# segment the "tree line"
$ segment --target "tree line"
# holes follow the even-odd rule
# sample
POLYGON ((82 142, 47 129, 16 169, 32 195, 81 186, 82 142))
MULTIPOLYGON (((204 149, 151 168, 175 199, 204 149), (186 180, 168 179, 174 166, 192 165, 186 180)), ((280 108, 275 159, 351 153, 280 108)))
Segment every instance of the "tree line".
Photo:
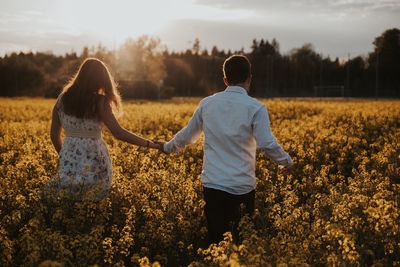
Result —
POLYGON ((336 97, 400 97, 400 29, 394 28, 385 31, 373 40, 374 49, 366 55, 343 59, 326 57, 316 52, 312 44, 305 44, 301 47, 293 49, 288 54, 281 54, 278 40, 254 39, 249 52, 224 50, 215 46, 210 50, 202 49, 200 39, 195 39, 192 46, 184 51, 170 51, 157 38, 142 36, 136 39, 129 39, 118 49, 111 51, 101 45, 89 48, 85 46, 80 53, 72 52, 61 56, 43 52, 31 53, 11 53, 0 58, 0 96, 31 96, 54 97, 58 95, 63 86, 76 71, 83 59, 90 57, 96 57, 106 62, 115 77, 124 98, 166 98, 174 96, 206 96, 226 88, 222 81, 222 63, 231 54, 246 54, 252 63, 253 79, 251 94, 258 97, 336 97))

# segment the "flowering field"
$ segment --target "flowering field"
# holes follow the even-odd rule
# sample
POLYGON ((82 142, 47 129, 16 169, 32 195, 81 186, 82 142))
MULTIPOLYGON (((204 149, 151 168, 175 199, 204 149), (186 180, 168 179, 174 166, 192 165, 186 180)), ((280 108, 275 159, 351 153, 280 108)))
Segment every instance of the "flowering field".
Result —
MULTIPOLYGON (((138 148, 116 140, 105 130, 104 135, 113 163, 113 188, 108 197, 99 202, 77 201, 63 195, 48 197, 42 190, 57 170, 57 155, 50 142, 49 133, 51 108, 55 100, 29 99, 0 99, 0 266, 87 266, 96 264, 100 266, 188 266, 324 266, 400 266, 400 101, 338 100, 264 100, 268 107, 274 132, 280 142, 293 158, 295 165, 292 175, 284 176, 279 172, 277 166, 262 155, 258 155, 257 169, 258 185, 256 196, 256 213, 253 218, 243 218, 241 225, 241 244, 233 244, 229 235, 218 245, 204 247, 206 232, 200 176, 202 161, 202 140, 177 155, 163 155, 154 150, 138 148)), ((119 119, 123 126, 148 138, 165 140, 171 138, 189 119, 199 99, 177 99, 169 102, 124 102, 124 116, 119 119)))

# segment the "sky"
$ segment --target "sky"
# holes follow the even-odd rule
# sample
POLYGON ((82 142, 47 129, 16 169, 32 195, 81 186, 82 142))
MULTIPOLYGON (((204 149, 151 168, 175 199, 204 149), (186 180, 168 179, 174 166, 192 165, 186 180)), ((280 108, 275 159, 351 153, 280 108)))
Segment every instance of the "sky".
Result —
POLYGON ((80 53, 84 46, 95 46, 100 43, 110 49, 118 48, 127 38, 135 38, 144 34, 160 38, 162 42, 170 50, 180 51, 191 47, 195 38, 199 38, 202 49, 211 49, 214 44, 222 49, 249 51, 254 38, 270 40, 274 38, 279 42, 281 54, 289 53, 291 49, 301 46, 306 43, 312 43, 316 51, 326 56, 344 58, 350 56, 364 55, 373 50, 373 40, 385 30, 392 28, 400 28, 400 0, 287 0, 283 1, 259 0, 114 0, 0 0, 0 55, 17 51, 41 51, 59 54, 73 51, 80 53))

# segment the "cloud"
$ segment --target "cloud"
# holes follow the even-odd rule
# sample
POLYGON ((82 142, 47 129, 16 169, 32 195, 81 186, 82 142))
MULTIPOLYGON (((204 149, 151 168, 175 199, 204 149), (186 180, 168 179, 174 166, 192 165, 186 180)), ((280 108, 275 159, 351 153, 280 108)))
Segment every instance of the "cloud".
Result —
POLYGON ((372 50, 372 43, 375 37, 379 36, 384 30, 400 26, 400 0, 296 0, 275 1, 271 0, 197 0, 195 4, 217 7, 217 8, 240 11, 254 12, 254 17, 249 21, 241 20, 241 24, 251 24, 246 33, 251 32, 254 37, 275 36, 284 50, 299 46, 303 42, 310 42, 314 44, 317 50, 332 56, 345 56, 349 51, 352 55, 366 53, 372 50))
POLYGON ((307 28, 296 28, 284 25, 272 25, 245 23, 240 21, 236 22, 222 22, 186 19, 177 21, 165 30, 160 36, 168 47, 176 47, 179 51, 190 48, 194 39, 199 37, 202 47, 210 50, 214 44, 221 49, 239 50, 244 47, 245 51, 249 51, 254 38, 259 40, 262 38, 270 41, 274 38, 279 42, 281 49, 281 53, 287 54, 291 49, 301 46, 306 43, 313 43, 317 52, 334 57, 345 57, 349 53, 356 55, 363 54, 372 51, 372 42, 375 36, 373 32, 363 32, 355 35, 349 30, 337 29, 335 33, 328 31, 319 31, 318 28, 311 30, 307 28))
POLYGON ((100 38, 96 35, 91 33, 79 34, 70 34, 63 32, 48 32, 40 34, 33 32, 17 32, 10 30, 3 30, 0 30, 1 41, 0 42, 0 55, 21 51, 26 52, 31 51, 35 52, 44 51, 50 51, 57 54, 62 54, 73 51, 80 53, 84 46, 90 46, 102 43, 102 44, 110 47, 111 42, 107 42, 107 40, 100 38))
POLYGON ((328 1, 331 8, 335 8, 340 10, 355 11, 360 10, 370 12, 380 10, 380 11, 391 12, 399 12, 400 10, 400 2, 397 0, 383 0, 373 1, 369 0, 365 1, 359 0, 342 0, 334 1, 330 0, 332 1, 328 1))
POLYGON ((197 5, 207 5, 217 7, 222 9, 243 10, 247 12, 253 12, 254 16, 247 22, 256 25, 262 25, 273 26, 276 28, 289 28, 303 32, 307 35, 307 30, 310 32, 318 31, 322 34, 328 32, 332 35, 342 35, 352 30, 352 35, 365 35, 369 33, 375 34, 379 34, 386 29, 400 26, 400 0, 380 0, 376 1, 370 0, 288 0, 284 1, 262 0, 255 0, 251 1, 241 0, 196 0, 197 5))
POLYGON ((0 56, 7 53, 23 51, 25 52, 30 51, 51 51, 58 54, 62 54, 66 52, 75 51, 79 53, 84 46, 90 46, 100 44, 111 46, 112 42, 105 37, 92 32, 80 32, 74 31, 45 15, 41 12, 33 9, 28 9, 12 13, 0 12, 0 56))
POLYGON ((21 11, 13 13, 0 12, 0 29, 3 31, 24 32, 29 33, 35 33, 39 34, 45 31, 62 31, 66 29, 56 21, 53 20, 38 11, 32 10, 21 10, 21 11))
POLYGON ((255 0, 251 1, 243 0, 197 0, 196 3, 200 5, 208 5, 231 9, 255 9, 259 10, 262 9, 289 8, 298 8, 307 9, 311 8, 326 9, 351 9, 351 10, 360 8, 365 9, 373 9, 389 8, 399 10, 400 8, 400 2, 397 0, 287 0, 283 1, 267 0, 255 0))
POLYGON ((397 13, 399 16, 400 8, 400 1, 396 0, 287 0, 283 1, 263 0, 255 0, 251 1, 243 0, 197 0, 195 4, 218 7, 224 9, 228 9, 251 10, 259 14, 263 14, 273 12, 285 12, 289 13, 293 12, 301 12, 305 14, 314 14, 319 12, 328 16, 338 16, 343 17, 347 15, 350 16, 358 15, 367 16, 377 12, 384 13, 397 13))

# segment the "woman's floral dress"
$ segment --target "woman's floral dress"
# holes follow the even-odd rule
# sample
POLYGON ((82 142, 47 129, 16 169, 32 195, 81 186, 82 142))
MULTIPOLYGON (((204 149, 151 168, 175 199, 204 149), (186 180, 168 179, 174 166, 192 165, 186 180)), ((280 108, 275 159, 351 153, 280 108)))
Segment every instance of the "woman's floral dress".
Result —
POLYGON ((107 148, 101 136, 102 123, 97 119, 79 118, 66 114, 59 106, 57 108, 60 121, 64 130, 65 136, 59 156, 59 164, 58 175, 60 184, 64 187, 76 190, 85 187, 95 187, 99 189, 101 194, 108 192, 111 186, 112 172, 112 167, 107 148))

